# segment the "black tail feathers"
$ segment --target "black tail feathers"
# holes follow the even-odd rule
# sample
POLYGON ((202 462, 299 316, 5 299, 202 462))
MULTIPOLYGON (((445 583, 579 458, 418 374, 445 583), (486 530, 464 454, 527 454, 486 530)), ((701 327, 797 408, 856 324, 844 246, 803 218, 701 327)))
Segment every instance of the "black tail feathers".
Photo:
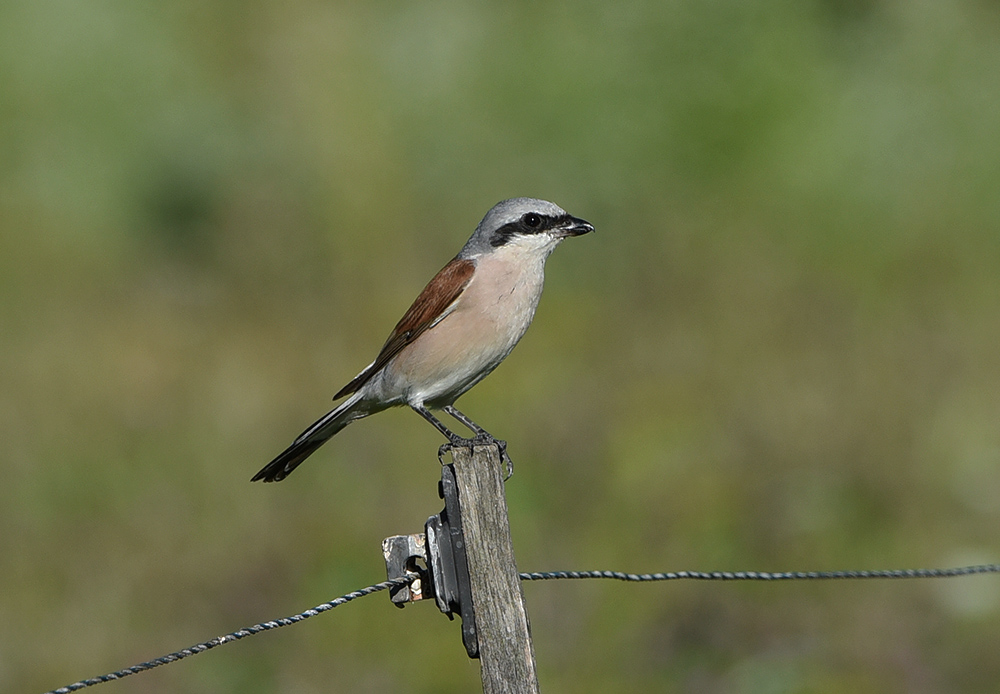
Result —
POLYGON ((278 482, 282 480, 288 475, 302 462, 323 444, 328 439, 324 438, 295 442, 258 472, 250 481, 278 482))

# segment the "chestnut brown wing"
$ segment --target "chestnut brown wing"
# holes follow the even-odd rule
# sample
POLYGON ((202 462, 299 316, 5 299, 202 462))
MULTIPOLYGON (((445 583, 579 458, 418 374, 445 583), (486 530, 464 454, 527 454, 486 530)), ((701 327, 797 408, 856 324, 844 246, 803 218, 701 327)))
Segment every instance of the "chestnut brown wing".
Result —
POLYGON ((459 296, 470 281, 476 265, 472 260, 455 258, 434 276, 397 324, 373 363, 346 385, 334 396, 335 400, 355 392, 359 389, 391 359, 427 329, 433 325, 459 296))

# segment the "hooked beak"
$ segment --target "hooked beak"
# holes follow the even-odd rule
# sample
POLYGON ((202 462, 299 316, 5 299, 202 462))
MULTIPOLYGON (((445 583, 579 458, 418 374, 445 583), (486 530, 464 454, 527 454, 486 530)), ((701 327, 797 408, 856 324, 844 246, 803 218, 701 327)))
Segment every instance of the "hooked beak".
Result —
POLYGON ((582 219, 570 216, 556 227, 557 232, 561 238, 565 238, 582 235, 594 231, 593 225, 582 219))

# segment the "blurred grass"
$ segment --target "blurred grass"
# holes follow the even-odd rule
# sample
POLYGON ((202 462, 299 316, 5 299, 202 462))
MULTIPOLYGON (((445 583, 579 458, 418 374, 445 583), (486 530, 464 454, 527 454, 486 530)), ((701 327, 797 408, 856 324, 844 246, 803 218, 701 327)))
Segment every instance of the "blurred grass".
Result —
MULTIPOLYGON (((596 223, 598 233, 559 248, 535 325, 505 366, 462 400, 464 409, 509 441, 519 467, 507 490, 522 569, 609 568, 625 570, 874 568, 997 561, 1000 487, 1000 118, 1000 6, 988 0, 921 2, 867 0, 468 4, 298 3, 7 3, 0 6, 0 460, 6 477, 0 499, 0 691, 40 691, 152 657, 269 617, 283 616, 381 578, 380 538, 414 530, 436 509, 436 433, 411 414, 397 410, 349 428, 283 485, 251 486, 247 478, 327 406, 329 396, 367 362, 416 291, 455 252, 490 204, 513 195, 543 196, 596 223)), ((542 683, 547 691, 806 692, 983 692, 999 679, 996 578, 930 583, 734 586, 553 583, 526 587, 542 683)), ((478 667, 463 657, 457 629, 426 605, 399 611, 372 597, 317 620, 109 686, 122 691, 477 691, 478 667)))

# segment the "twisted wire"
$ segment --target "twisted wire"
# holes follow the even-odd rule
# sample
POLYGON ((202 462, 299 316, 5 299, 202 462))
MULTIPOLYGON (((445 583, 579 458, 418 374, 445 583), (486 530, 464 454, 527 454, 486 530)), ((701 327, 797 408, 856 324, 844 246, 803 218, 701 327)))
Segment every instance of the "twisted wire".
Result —
POLYGON ((51 691, 45 694, 68 694, 98 684, 119 679, 142 672, 201 653, 221 645, 233 642, 258 633, 294 624, 327 611, 361 597, 391 588, 407 585, 414 579, 410 575, 382 582, 347 594, 292 616, 260 623, 175 652, 128 668, 71 684, 51 691))
POLYGON ((852 570, 799 572, 717 571, 710 572, 685 571, 645 574, 637 574, 614 571, 564 571, 521 573, 520 578, 524 581, 563 579, 584 579, 597 578, 636 582, 679 580, 760 581, 805 580, 874 579, 940 578, 989 573, 1000 573, 1000 564, 985 564, 981 565, 939 569, 852 570))
MULTIPOLYGON (((970 566, 939 569, 854 570, 798 572, 716 571, 710 572, 690 571, 638 574, 615 571, 563 571, 520 573, 521 581, 531 581, 566 579, 608 579, 632 582, 646 582, 680 580, 755 581, 812 580, 941 578, 1000 572, 1000 564, 983 564, 970 566)), ((417 577, 410 575, 389 580, 357 590, 292 616, 260 623, 128 668, 78 682, 49 691, 45 694, 67 694, 95 685, 119 679, 153 669, 259 633, 294 624, 361 597, 392 588, 408 585, 417 577)))

